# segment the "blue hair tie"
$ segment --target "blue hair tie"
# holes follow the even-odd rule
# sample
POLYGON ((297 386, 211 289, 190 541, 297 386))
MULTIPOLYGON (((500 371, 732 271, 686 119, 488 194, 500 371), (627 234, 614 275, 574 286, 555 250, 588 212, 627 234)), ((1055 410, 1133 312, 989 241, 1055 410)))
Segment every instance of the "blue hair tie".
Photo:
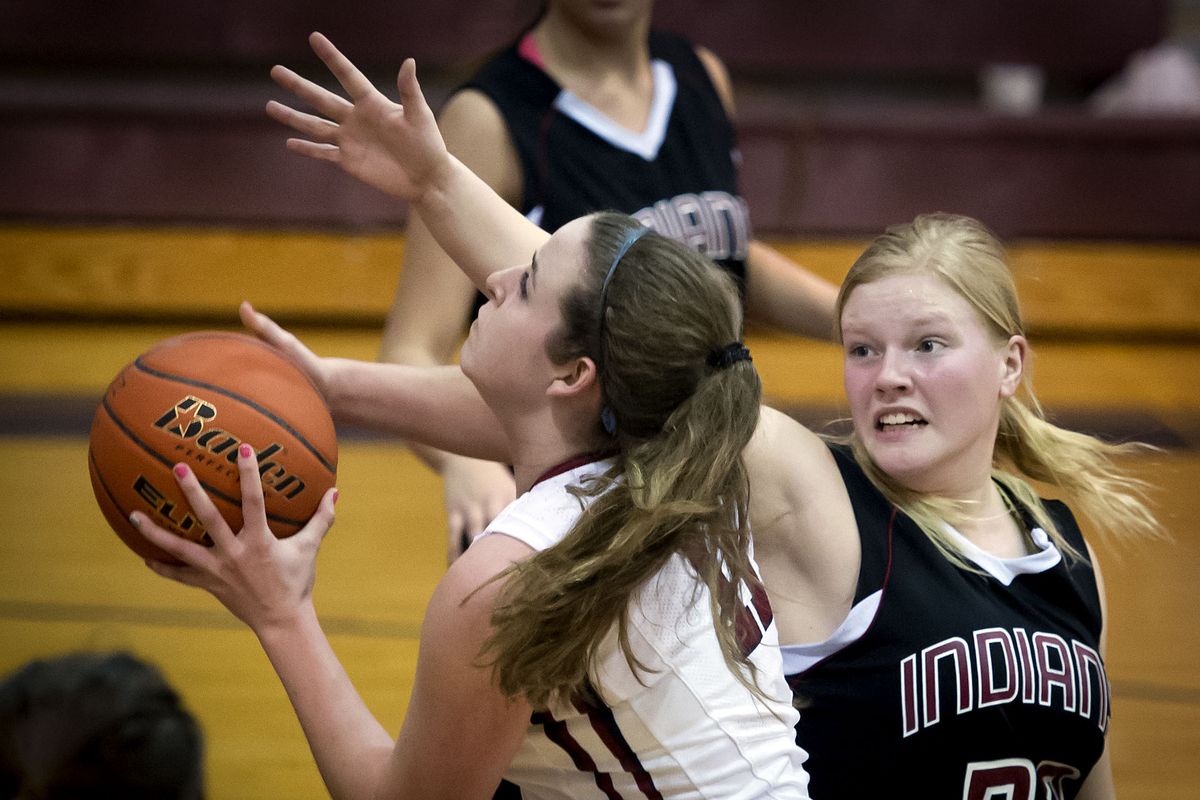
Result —
POLYGON ((607 306, 607 294, 610 283, 621 260, 634 243, 651 230, 647 227, 639 225, 626 231, 623 239, 615 254, 602 284, 600 299, 600 317, 601 333, 603 333, 605 313, 607 306))
MULTIPOLYGON (((652 230, 640 224, 635 227, 628 229, 616 251, 602 284, 600 298, 597 362, 598 372, 603 375, 604 369, 603 354, 604 350, 603 341, 606 325, 607 295, 610 283, 621 260, 636 241, 652 230)), ((606 403, 601 410, 601 421, 603 428, 608 435, 615 435, 617 428, 615 414, 606 403)))

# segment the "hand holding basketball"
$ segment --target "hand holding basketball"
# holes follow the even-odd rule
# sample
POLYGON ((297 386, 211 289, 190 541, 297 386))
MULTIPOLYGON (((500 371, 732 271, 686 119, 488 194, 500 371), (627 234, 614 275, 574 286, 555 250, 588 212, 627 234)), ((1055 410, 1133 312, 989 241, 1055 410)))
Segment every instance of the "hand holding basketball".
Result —
POLYGON ((258 311, 246 300, 239 305, 239 316, 244 326, 257 338, 273 348, 303 371, 308 377, 324 398, 328 398, 328 393, 330 382, 330 371, 327 361, 316 355, 297 337, 264 314, 258 311))
POLYGON ((159 343, 126 366, 110 384, 93 420, 89 444, 89 469, 97 502, 110 525, 130 548, 146 559, 167 560, 170 554, 148 542, 130 525, 130 512, 140 511, 180 536, 200 543, 210 539, 205 524, 190 510, 171 473, 173 466, 185 461, 230 528, 243 527, 237 460, 240 447, 248 444, 256 456, 267 517, 275 534, 284 538, 303 528, 336 478, 337 452, 336 430, 322 395, 304 370, 275 348, 243 333, 202 332, 182 335, 159 343))
POLYGON ((324 494, 314 515, 294 536, 283 540, 276 538, 268 526, 263 490, 254 449, 244 444, 239 447, 237 462, 241 488, 241 506, 245 524, 236 535, 209 497, 192 470, 182 463, 173 470, 180 488, 195 515, 203 523, 213 543, 211 548, 182 538, 160 526, 142 512, 131 513, 131 522, 148 541, 182 563, 176 564, 146 560, 151 569, 164 577, 209 591, 236 616, 259 634, 270 627, 289 623, 300 608, 310 601, 315 575, 315 561, 320 544, 333 523, 337 489, 330 489, 324 494))

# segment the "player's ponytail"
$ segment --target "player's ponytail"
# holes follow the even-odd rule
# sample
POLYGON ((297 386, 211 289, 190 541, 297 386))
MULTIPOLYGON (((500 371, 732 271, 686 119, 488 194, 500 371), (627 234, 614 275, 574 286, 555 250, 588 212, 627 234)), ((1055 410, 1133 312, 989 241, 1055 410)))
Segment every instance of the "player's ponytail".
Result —
POLYGON ((590 671, 599 646, 612 631, 635 673, 641 669, 630 645, 627 614, 632 597, 675 555, 687 559, 697 573, 697 592, 707 587, 722 649, 735 674, 755 691, 751 666, 737 641, 736 616, 742 606, 738 586, 754 583, 747 515, 749 485, 741 453, 756 427, 761 390, 758 376, 740 340, 741 314, 733 281, 704 257, 669 239, 644 231, 625 215, 607 213, 593 216, 586 278, 563 302, 564 326, 547 348, 553 361, 588 355, 598 364, 605 412, 597 424, 605 429, 617 452, 614 469, 577 491, 595 498, 563 541, 512 567, 492 621, 495 631, 487 649, 501 690, 543 708, 552 700, 588 696, 590 671))

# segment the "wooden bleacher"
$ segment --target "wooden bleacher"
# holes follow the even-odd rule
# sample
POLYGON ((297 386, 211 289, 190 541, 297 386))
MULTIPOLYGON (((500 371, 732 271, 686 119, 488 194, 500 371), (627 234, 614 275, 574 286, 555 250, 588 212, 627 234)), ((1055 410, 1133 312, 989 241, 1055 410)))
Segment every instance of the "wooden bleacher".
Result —
MULTIPOLYGON (((656 22, 690 36, 725 58, 742 99, 739 120, 744 192, 760 232, 774 236, 862 237, 923 211, 942 210, 977 215, 1007 237, 1200 240, 1200 140, 1192 120, 1095 118, 1082 104, 1087 92, 1167 34, 1168 0, 1106 2, 1102 14, 1084 0, 969 0, 947 5, 908 0, 883 5, 867 0, 805 6, 765 2, 730 4, 658 0, 656 22), (1045 112, 1016 118, 979 108, 978 70, 997 60, 1036 64, 1048 75, 1045 112)), ((19 0, 6 4, 7 23, 0 32, 0 150, 8 156, 0 178, 0 219, 92 224, 174 224, 319 227, 340 230, 398 230, 405 209, 321 164, 303 161, 283 151, 284 131, 261 112, 266 99, 280 96, 267 79, 269 65, 284 62, 319 78, 325 74, 305 46, 308 30, 325 30, 387 90, 402 56, 415 55, 435 106, 481 57, 513 36, 536 12, 533 0, 353 4, 211 3, 175 8, 144 1, 94 9, 64 0, 19 0)))

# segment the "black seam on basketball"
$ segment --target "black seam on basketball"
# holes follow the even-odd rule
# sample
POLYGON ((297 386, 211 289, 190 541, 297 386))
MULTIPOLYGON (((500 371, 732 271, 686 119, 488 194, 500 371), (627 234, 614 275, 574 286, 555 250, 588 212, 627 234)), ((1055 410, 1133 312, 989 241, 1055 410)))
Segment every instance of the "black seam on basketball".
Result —
POLYGON ((95 458, 93 449, 89 445, 88 456, 89 462, 93 468, 93 474, 111 503, 118 513, 127 519, 129 514, 115 496, 109 486, 95 458))
POLYGON ((297 442, 310 452, 331 475, 336 475, 336 469, 304 436, 285 421, 269 410, 249 398, 219 386, 195 379, 169 373, 150 367, 142 362, 142 357, 138 357, 133 364, 136 368, 152 376, 210 390, 245 404, 277 424, 295 438, 297 442))
MULTIPOLYGON (((110 406, 107 396, 102 400, 102 405, 111 420, 141 449, 164 465, 170 470, 173 466, 173 462, 161 455, 142 440, 120 420, 110 406)), ((200 485, 206 492, 219 498, 237 507, 241 507, 241 500, 233 498, 200 480, 200 485)), ((267 512, 266 515, 268 520, 284 524, 301 527, 305 524, 305 520, 298 520, 267 512)))
MULTIPOLYGON (((183 334, 175 338, 190 341, 209 339, 216 339, 228 341, 235 341, 242 344, 255 347, 279 357, 286 361, 286 357, 280 355, 276 348, 250 335, 230 332, 216 331, 207 331, 183 334)), ((307 381, 315 393, 321 394, 320 388, 311 377, 304 370, 292 365, 296 372, 307 381)), ((153 348, 152 350, 142 355, 149 355, 153 353, 153 348)))

